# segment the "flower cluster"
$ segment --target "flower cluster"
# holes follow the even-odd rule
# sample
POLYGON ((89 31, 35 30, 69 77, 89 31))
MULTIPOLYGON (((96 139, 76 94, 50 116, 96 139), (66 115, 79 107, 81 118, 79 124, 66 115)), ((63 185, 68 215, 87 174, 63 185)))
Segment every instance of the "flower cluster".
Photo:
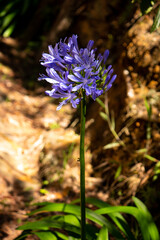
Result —
POLYGON ((82 97, 82 91, 85 91, 86 96, 91 96, 94 100, 101 95, 106 91, 111 88, 112 84, 117 76, 113 74, 113 69, 111 65, 105 68, 105 64, 109 54, 107 49, 102 56, 100 53, 97 57, 95 55, 96 49, 92 49, 94 43, 93 39, 89 41, 87 47, 79 49, 77 39, 77 35, 72 35, 68 40, 68 42, 66 38, 64 41, 60 40, 60 42, 56 44, 54 48, 50 45, 48 48, 50 53, 43 53, 42 56, 41 63, 46 69, 47 75, 41 74, 38 80, 45 80, 52 84, 52 90, 45 91, 47 92, 45 93, 54 98, 61 98, 62 100, 57 108, 58 111, 65 104, 71 101, 72 107, 76 108, 80 102, 82 97))

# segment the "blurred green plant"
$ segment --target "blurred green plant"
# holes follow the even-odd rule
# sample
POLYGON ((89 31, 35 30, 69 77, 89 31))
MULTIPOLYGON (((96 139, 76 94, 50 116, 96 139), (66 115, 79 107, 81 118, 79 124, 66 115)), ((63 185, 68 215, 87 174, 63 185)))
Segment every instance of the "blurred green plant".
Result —
POLYGON ((151 123, 152 109, 152 105, 151 104, 147 99, 146 97, 144 101, 148 116, 147 131, 146 136, 147 140, 150 140, 151 138, 151 123))
POLYGON ((57 129, 60 128, 60 124, 58 122, 54 122, 50 124, 49 127, 51 130, 57 129))
POLYGON ((100 98, 97 98, 96 100, 104 110, 106 112, 100 112, 100 116, 106 121, 107 121, 109 128, 116 141, 108 144, 104 146, 104 149, 107 149, 116 147, 120 146, 120 145, 124 147, 125 145, 125 144, 120 138, 115 129, 115 122, 114 115, 113 111, 111 114, 111 118, 110 116, 108 104, 105 105, 100 98))
POLYGON ((160 175, 160 161, 158 161, 155 166, 154 169, 154 174, 153 179, 154 181, 157 180, 159 175, 160 175))
POLYGON ((12 35, 12 34, 19 29, 21 29, 22 32, 25 28, 25 25, 28 23, 33 12, 39 1, 40 0, 13 0, 15 1, 7 0, 0 0, 0 35, 2 35, 4 37, 8 37, 12 35))
MULTIPOLYGON (((142 239, 147 240, 159 240, 160 238, 158 230, 153 220, 151 215, 146 207, 140 200, 133 196, 133 200, 136 206, 112 206, 102 201, 97 199, 91 198, 86 199, 86 202, 97 208, 96 210, 92 210, 86 207, 87 226, 86 224, 86 240, 106 240, 114 237, 115 240, 125 239, 130 240, 142 239), (132 216, 135 220, 136 227, 130 226, 125 218, 122 213, 128 214, 132 216)), ((36 215, 37 220, 33 222, 28 222, 18 228, 18 229, 24 231, 14 240, 19 240, 26 239, 27 236, 37 236, 41 240, 57 240, 55 239, 64 240, 80 240, 80 215, 81 217, 80 207, 75 203, 79 203, 79 199, 71 203, 73 204, 57 203, 51 203, 47 202, 43 203, 37 203, 38 209, 37 209, 28 214, 32 217, 36 215), (51 214, 52 211, 56 214, 53 216, 41 217, 43 212, 51 214)))
MULTIPOLYGON (((114 113, 110 114, 108 105, 105 105, 100 98, 97 98, 96 100, 104 110, 104 112, 100 112, 100 116, 106 121, 107 121, 109 128, 114 138, 113 142, 107 144, 103 147, 105 150, 115 148, 121 146, 125 148, 125 150, 127 150, 127 146, 124 141, 121 140, 120 136, 124 131, 126 127, 124 127, 118 134, 115 129, 115 124, 114 113), (111 118, 110 116, 111 114, 111 118)), ((150 102, 145 98, 144 102, 147 111, 148 119, 146 134, 147 141, 151 139, 151 122, 152 110, 152 106, 150 102)), ((130 153, 132 154, 136 154, 136 156, 140 156, 158 164, 159 160, 149 154, 148 153, 148 145, 146 148, 138 149, 139 150, 134 150, 131 152, 130 153)), ((134 121, 135 120, 131 119, 127 126, 128 127, 134 123, 134 121)), ((117 171, 119 171, 118 168, 117 171)))
MULTIPOLYGON (((138 2, 140 5, 140 7, 142 15, 148 14, 149 12, 153 10, 154 6, 159 2, 155 0, 132 0, 131 2, 133 3, 138 2)), ((150 31, 152 32, 156 30, 160 25, 160 5, 157 11, 156 15, 154 19, 153 24, 150 31)))
POLYGON ((73 142, 69 147, 67 151, 63 151, 63 169, 65 169, 67 164, 73 153, 75 145, 73 142))

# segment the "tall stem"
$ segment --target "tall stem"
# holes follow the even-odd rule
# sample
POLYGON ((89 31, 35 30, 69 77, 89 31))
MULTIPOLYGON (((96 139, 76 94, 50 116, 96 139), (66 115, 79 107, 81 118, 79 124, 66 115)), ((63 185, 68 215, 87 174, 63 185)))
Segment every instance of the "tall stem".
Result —
POLYGON ((85 240, 86 230, 86 220, 85 203, 85 159, 84 146, 85 130, 85 126, 86 108, 86 98, 84 90, 83 93, 81 104, 81 122, 80 139, 80 186, 81 204, 81 240, 85 240))

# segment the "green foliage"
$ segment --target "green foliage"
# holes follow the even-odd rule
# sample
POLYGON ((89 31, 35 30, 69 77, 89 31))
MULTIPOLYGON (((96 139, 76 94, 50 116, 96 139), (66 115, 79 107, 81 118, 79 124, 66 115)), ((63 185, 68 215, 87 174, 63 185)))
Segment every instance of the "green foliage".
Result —
POLYGON ((151 139, 151 123, 150 120, 151 122, 152 111, 152 107, 151 103, 149 103, 146 97, 144 101, 148 116, 148 117, 147 132, 146 137, 148 140, 151 139))
POLYGON ((59 123, 55 122, 51 123, 49 127, 50 127, 51 131, 52 130, 60 128, 60 127, 59 123))
MULTIPOLYGON (((144 240, 160 240, 158 230, 153 220, 151 215, 145 205, 138 199, 134 197, 133 200, 136 206, 112 206, 102 201, 97 199, 91 198, 86 199, 87 202, 98 208, 95 210, 93 210, 86 208, 86 215, 87 219, 86 230, 86 240, 107 240, 111 235, 116 240, 124 239, 133 240, 137 239, 136 231, 133 227, 129 226, 128 222, 121 213, 129 214, 136 219, 136 223, 138 228, 138 236, 142 236, 144 240)), ((74 204, 80 201, 78 200, 73 204, 55 203, 42 203, 36 204, 38 208, 30 213, 29 215, 35 218, 35 214, 39 214, 39 217, 36 216, 37 220, 33 222, 28 222, 18 228, 19 230, 23 230, 22 234, 14 240, 26 239, 27 235, 34 235, 38 236, 40 240, 53 240, 57 239, 62 240, 70 239, 75 240, 80 240, 80 217, 81 215, 79 206, 74 204), (57 213, 54 216, 40 217, 43 212, 53 212, 57 213)))
POLYGON ((123 141, 121 141, 121 140, 115 129, 115 123, 114 114, 112 111, 111 116, 110 118, 109 107, 102 102, 100 98, 96 98, 96 100, 104 110, 106 112, 100 112, 100 116, 106 121, 107 121, 109 128, 116 141, 117 142, 113 142, 108 144, 104 146, 104 149, 108 149, 120 146, 120 145, 124 147, 125 145, 123 141))
POLYGON ((152 9, 154 5, 154 2, 156 1, 150 0, 142 0, 140 4, 141 11, 143 15, 146 14, 148 14, 152 9))
MULTIPOLYGON (((104 104, 100 99, 101 98, 97 98, 96 100, 104 110, 106 112, 100 112, 100 116, 106 121, 107 121, 109 128, 111 132, 114 137, 114 141, 110 143, 109 143, 103 147, 105 150, 114 148, 122 146, 122 147, 126 148, 127 146, 124 141, 121 140, 120 136, 125 128, 121 129, 122 130, 118 133, 116 132, 115 127, 115 120, 112 112, 112 116, 110 117, 109 107, 104 104)), ((144 100, 144 104, 146 108, 148 117, 148 120, 146 132, 146 136, 147 140, 150 140, 151 138, 151 125, 152 107, 151 102, 148 101, 146 97, 144 100)), ((132 153, 138 155, 136 156, 140 156, 153 162, 157 162, 160 160, 158 160, 152 156, 151 157, 148 153, 148 149, 146 148, 142 148, 144 149, 139 149, 132 152, 132 153)), ((116 174, 118 175, 118 173, 120 174, 122 166, 120 166, 117 170, 116 174)), ((129 125, 128 123, 128 126, 132 124, 134 121, 133 122, 131 121, 129 125)), ((115 179, 117 178, 115 174, 115 179)))
MULTIPOLYGON (((140 5, 140 7, 142 15, 147 14, 152 10, 156 3, 156 1, 154 0, 132 0, 132 3, 138 2, 140 5)), ((155 17, 154 20, 153 24, 150 31, 152 32, 156 30, 160 25, 160 7, 159 7, 155 17)))
POLYGON ((12 35, 16 30, 21 29, 21 31, 24 31, 25 27, 25 23, 26 25, 28 21, 29 22, 31 15, 34 11, 36 5, 38 4, 39 0, 16 0, 12 1, 8 0, 0 0, 0 34, 4 37, 8 37, 12 35))
POLYGON ((157 179, 160 174, 160 161, 158 161, 155 166, 154 170, 154 174, 153 179, 154 181, 157 180, 157 179))
POLYGON ((67 164, 73 153, 73 152, 75 145, 73 142, 69 147, 67 151, 63 151, 63 168, 65 169, 67 164))
POLYGON ((153 24, 151 28, 151 32, 155 31, 157 28, 158 30, 158 28, 160 25, 160 6, 158 10, 158 11, 155 17, 153 24))

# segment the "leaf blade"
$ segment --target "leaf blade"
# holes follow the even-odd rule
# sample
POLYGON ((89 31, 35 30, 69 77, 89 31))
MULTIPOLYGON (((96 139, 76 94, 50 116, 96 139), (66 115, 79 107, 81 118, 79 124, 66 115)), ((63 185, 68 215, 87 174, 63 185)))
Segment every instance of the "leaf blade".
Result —
POLYGON ((157 29, 158 29, 158 28, 160 25, 160 6, 156 15, 152 26, 150 31, 151 33, 157 29))

